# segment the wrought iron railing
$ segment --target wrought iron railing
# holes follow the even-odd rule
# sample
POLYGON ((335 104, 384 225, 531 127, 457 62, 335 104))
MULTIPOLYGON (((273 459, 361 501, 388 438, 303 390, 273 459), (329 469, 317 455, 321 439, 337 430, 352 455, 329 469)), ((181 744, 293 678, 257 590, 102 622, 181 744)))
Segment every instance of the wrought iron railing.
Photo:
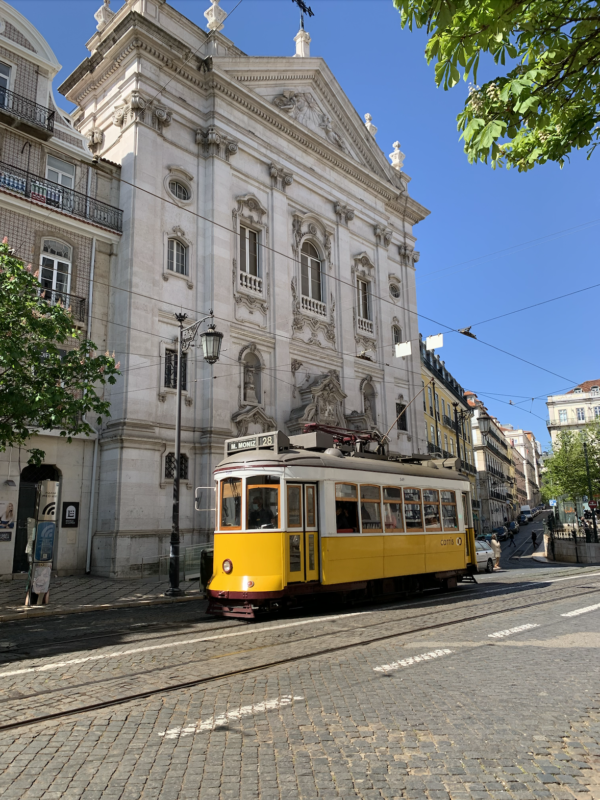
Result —
POLYGON ((23 96, 4 88, 0 88, 0 113, 4 111, 12 116, 43 129, 52 134, 54 130, 55 111, 39 104, 23 96))
POLYGON ((86 299, 63 292, 46 288, 40 286, 38 290, 38 296, 50 305, 55 305, 60 304, 66 308, 70 308, 74 319, 78 321, 85 321, 86 317, 86 299))
POLYGON ((122 232, 123 211, 119 209, 46 179, 41 178, 12 165, 0 162, 0 187, 29 198, 37 203, 43 204, 118 232, 122 232))
POLYGON ((433 454, 442 454, 442 449, 438 446, 430 442, 427 443, 428 453, 433 454))

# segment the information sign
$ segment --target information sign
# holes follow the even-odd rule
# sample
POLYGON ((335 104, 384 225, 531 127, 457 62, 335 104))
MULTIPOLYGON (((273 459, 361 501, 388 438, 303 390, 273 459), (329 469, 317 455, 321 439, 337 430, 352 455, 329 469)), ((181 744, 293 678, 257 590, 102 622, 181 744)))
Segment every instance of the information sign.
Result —
POLYGON ((79 522, 79 502, 62 502, 62 515, 61 528, 78 528, 79 522))
POLYGON ((549 505, 553 507, 557 506, 557 500, 553 499, 552 498, 549 502, 549 505))
POLYGON ((35 564, 33 568, 31 590, 34 594, 41 595, 46 594, 49 590, 51 575, 51 564, 35 564))
POLYGON ((34 556, 34 562, 43 563, 52 562, 55 533, 56 524, 53 522, 48 521, 38 522, 34 556))
POLYGON ((267 433, 227 440, 225 444, 225 454, 229 455, 236 452, 260 449, 271 449, 277 452, 289 448, 289 438, 280 431, 276 431, 267 433))

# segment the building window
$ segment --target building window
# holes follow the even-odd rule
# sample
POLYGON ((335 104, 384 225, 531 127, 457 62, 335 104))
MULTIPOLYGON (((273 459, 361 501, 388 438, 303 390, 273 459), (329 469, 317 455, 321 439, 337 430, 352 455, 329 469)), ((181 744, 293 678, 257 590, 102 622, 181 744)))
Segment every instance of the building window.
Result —
POLYGON ((425 390, 425 383, 426 382, 422 381, 422 386, 423 392, 422 390, 423 405, 423 409, 426 413, 427 407, 426 403, 425 390))
POLYGON ((559 420, 562 424, 567 422, 567 410, 559 410, 559 420))
POLYGON ((593 408, 593 414, 595 418, 596 418, 600 417, 600 406, 596 406, 594 407, 593 408))
POLYGON ((446 415, 446 408, 444 399, 442 397, 442 415, 446 415))
POLYGON ((246 227, 240 226, 240 270, 250 275, 257 277, 259 276, 258 243, 258 233, 246 227))
POLYGON ((585 421, 585 408, 577 408, 576 411, 577 417, 577 421, 585 421))
POLYGON ((74 187, 75 169, 74 165, 52 156, 48 155, 47 158, 46 175, 46 179, 65 187, 72 189, 74 187))
POLYGON ((444 434, 444 450, 447 452, 449 452, 448 445, 448 438, 447 434, 444 434))
POLYGON ((397 325, 392 325, 392 336, 394 345, 402 343, 402 329, 397 325))
MULTIPOLYGON (((165 350, 165 367, 164 382, 165 388, 177 389, 178 359, 178 353, 174 350, 165 350)), ((187 353, 182 353, 182 391, 187 391, 187 353)))
POLYGON ((435 430, 433 425, 430 425, 430 440, 432 444, 435 444, 435 430))
POLYGON ((65 305, 69 305, 69 299, 72 263, 72 249, 67 245, 57 240, 45 239, 42 244, 40 271, 40 282, 42 289, 41 296, 53 304, 59 301, 65 305))
POLYGON ((397 425, 397 430, 407 432, 407 417, 405 412, 406 408, 406 405, 402 403, 396 403, 397 425))
POLYGON ((435 395, 435 403, 436 415, 439 422, 440 417, 439 406, 439 396, 436 392, 435 395))
POLYGON ((594 387, 591 387, 591 394, 594 395, 599 395, 600 393, 600 387, 596 386, 592 386, 594 387))
POLYGON ((428 390, 429 408, 429 413, 433 418, 433 399, 432 390, 430 386, 428 386, 428 390))
POLYGON ((401 293, 400 291, 400 287, 396 284, 395 283, 391 283, 389 287, 390 292, 391 296, 395 299, 399 298, 401 293))
POLYGON ((174 197, 179 200, 184 202, 189 200, 191 196, 191 193, 187 186, 186 186, 181 182, 177 180, 170 180, 168 186, 169 186, 169 190, 174 197))
POLYGON ((574 393, 578 393, 576 394, 582 393, 582 389, 580 388, 576 388, 575 390, 574 388, 574 393))
POLYGON ((360 318, 367 320, 371 320, 370 286, 369 282, 358 279, 357 285, 358 314, 360 318))
MULTIPOLYGON (((176 471, 176 459, 174 453, 167 453, 165 460, 165 479, 174 479, 176 471)), ((188 456, 182 453, 180 456, 180 463, 179 474, 180 480, 187 480, 189 472, 189 463, 188 456)))
POLYGON ((454 441, 451 437, 449 441, 450 447, 450 451, 451 455, 454 455, 454 441))
POLYGON ((8 90, 10 87, 10 78, 11 70, 10 66, 0 62, 0 107, 5 107, 6 103, 6 95, 4 90, 8 90))
POLYGON ((301 254, 301 264, 302 294, 321 303, 323 294, 322 287, 321 262, 314 246, 308 242, 305 242, 302 247, 301 254))
POLYGON ((176 239, 168 239, 168 270, 175 272, 181 275, 188 275, 188 249, 183 243, 176 239))

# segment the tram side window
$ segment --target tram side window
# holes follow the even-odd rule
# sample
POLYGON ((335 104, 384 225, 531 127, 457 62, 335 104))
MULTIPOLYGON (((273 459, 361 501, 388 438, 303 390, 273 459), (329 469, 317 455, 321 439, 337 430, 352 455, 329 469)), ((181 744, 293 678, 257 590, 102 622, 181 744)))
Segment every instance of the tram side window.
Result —
POLYGON ((422 509, 421 498, 421 491, 418 489, 412 489, 406 488, 404 491, 404 505, 406 525, 407 532, 423 531, 422 509))
POLYGON ((424 489, 423 492, 423 506, 426 531, 440 531, 441 529, 439 494, 438 490, 424 489))
POLYGON ((389 533, 396 532, 401 532, 404 530, 402 513, 401 489, 394 487, 383 487, 384 513, 384 517, 385 531, 389 533))
POLYGON ((441 491, 442 513, 443 524, 444 530, 458 530, 458 521, 455 494, 453 491, 441 491))
POLYGON ((338 533, 359 533, 358 520, 358 505, 357 486, 353 484, 336 484, 336 527, 338 533))
POLYGON ((247 479, 247 529, 251 530, 262 529, 273 529, 279 527, 279 476, 258 475, 247 479))
POLYGON ((241 487, 242 483, 241 479, 235 478, 226 478, 221 483, 221 528, 241 528, 241 487))
POLYGON ((302 490, 302 485, 287 485, 287 524, 288 528, 302 528, 302 498, 301 494, 302 490))
POLYGON ((362 533, 382 532, 381 511, 381 492, 379 486, 367 485, 360 486, 361 502, 361 515, 362 533))

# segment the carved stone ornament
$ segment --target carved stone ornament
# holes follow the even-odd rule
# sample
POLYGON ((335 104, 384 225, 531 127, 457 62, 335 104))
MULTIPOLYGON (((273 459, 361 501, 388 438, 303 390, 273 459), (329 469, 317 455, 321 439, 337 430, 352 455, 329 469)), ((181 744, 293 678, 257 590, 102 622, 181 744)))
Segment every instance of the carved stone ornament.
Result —
POLYGON ((211 126, 207 130, 201 129, 197 129, 195 135, 196 144, 200 146, 200 154, 206 157, 219 157, 229 162, 231 156, 237 154, 239 143, 218 130, 215 126, 211 126))
MULTIPOLYGON (((268 310, 268 304, 263 293, 257 294, 253 294, 238 291, 239 287, 238 282, 240 273, 239 273, 236 259, 234 259, 232 276, 233 284, 233 296, 237 307, 243 306, 248 309, 251 315, 258 310, 266 317, 268 310)), ((267 286, 267 295, 269 288, 269 276, 267 272, 264 281, 267 286)))
POLYGON ((379 129, 372 123, 372 116, 370 113, 366 113, 364 119, 365 117, 365 125, 369 133, 375 138, 375 137, 379 129))
POLYGON ((157 105, 153 107, 153 113, 155 117, 157 122, 156 127, 160 126, 163 127, 170 125, 172 118, 172 112, 165 107, 161 105, 157 105))
POLYGON ((97 22, 97 31, 100 32, 107 26, 115 15, 115 12, 110 9, 110 0, 104 0, 102 7, 93 15, 97 22))
POLYGON ((405 158, 405 154, 400 151, 400 142, 396 141, 393 146, 395 150, 389 154, 392 164, 392 166, 396 171, 401 172, 405 158))
POLYGON ((273 162, 271 162, 268 166, 271 179, 271 186, 285 192, 287 187, 292 185, 293 181, 293 174, 289 171, 278 165, 273 162))
POLYGON ((347 154, 348 148, 340 135, 334 130, 332 121, 328 114, 323 112, 313 94, 309 92, 299 92, 288 90, 273 98, 273 103, 283 112, 293 119, 327 139, 331 143, 347 154))
POLYGON ((299 389, 302 405, 297 408, 293 409, 287 424, 288 431, 292 435, 302 433, 305 424, 312 422, 339 427, 345 427, 345 419, 343 411, 343 403, 347 396, 342 390, 338 372, 334 370, 320 375, 302 385, 299 389))
POLYGON ((259 406, 248 406, 237 411, 232 414, 231 419, 236 427, 236 436, 244 436, 248 434, 268 432, 277 429, 277 422, 271 417, 259 406))
POLYGON ((375 280, 371 273, 374 273, 375 265, 369 256, 365 251, 356 255, 353 259, 354 263, 351 269, 351 273, 361 275, 366 277, 368 276, 370 280, 375 280))
POLYGON ((406 244, 402 244, 398 246, 398 251, 400 256, 401 262, 404 266, 413 266, 418 262, 420 257, 420 252, 416 251, 410 246, 406 244))
POLYGON ((377 244, 387 249, 392 240, 393 232, 392 230, 380 224, 376 224, 374 227, 374 232, 377 244))
POLYGON ((212 4, 210 8, 205 11, 204 15, 207 20, 207 27, 211 32, 216 31, 221 31, 224 27, 223 23, 228 14, 219 6, 220 0, 211 0, 212 4))
POLYGON ((336 215, 337 219, 339 223, 347 223, 353 220, 355 216, 355 211, 350 207, 346 204, 339 201, 334 201, 334 211, 336 215))
POLYGON ((88 148, 95 156, 101 152, 104 140, 104 134, 102 130, 98 128, 92 128, 88 134, 88 148))
POLYGON ((267 209, 264 208, 256 196, 252 194, 247 194, 236 198, 237 204, 237 213, 252 223, 256 222, 261 225, 263 216, 267 214, 267 209))
POLYGON ((163 128, 169 125, 172 119, 172 112, 163 105, 159 103, 148 101, 136 90, 134 90, 128 102, 122 101, 115 106, 113 110, 112 121, 115 126, 122 128, 133 122, 145 123, 159 132, 162 132, 163 128))

